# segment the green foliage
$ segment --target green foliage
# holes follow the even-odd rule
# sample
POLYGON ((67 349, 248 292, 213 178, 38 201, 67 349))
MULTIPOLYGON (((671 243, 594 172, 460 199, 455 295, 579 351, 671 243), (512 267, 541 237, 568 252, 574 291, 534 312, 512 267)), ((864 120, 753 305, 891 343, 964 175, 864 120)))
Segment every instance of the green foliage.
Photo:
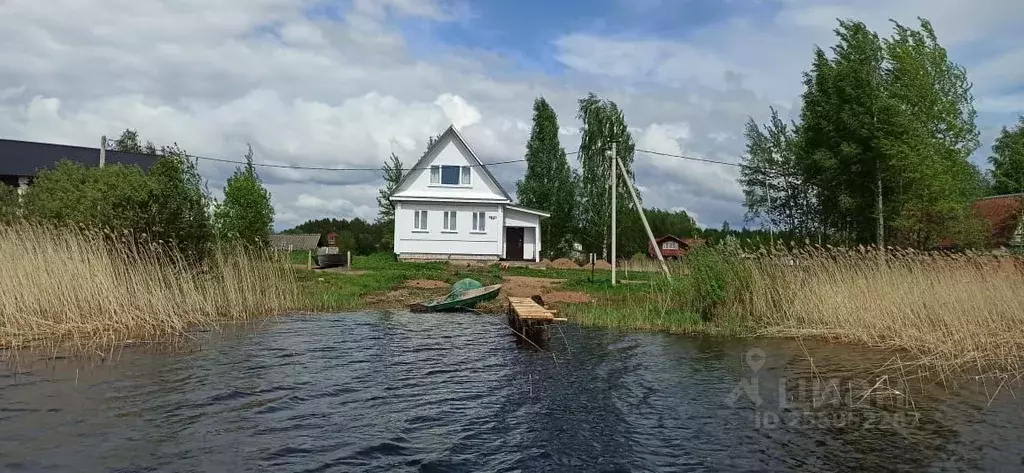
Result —
POLYGON ((571 168, 559 140, 557 116, 552 107, 542 97, 534 100, 533 113, 533 126, 526 150, 527 171, 524 178, 517 182, 517 194, 520 205, 549 212, 552 216, 545 221, 541 247, 545 257, 552 258, 565 256, 571 251, 576 190, 571 168))
POLYGON ((157 147, 150 141, 142 142, 136 130, 130 129, 125 129, 117 139, 112 142, 108 143, 109 149, 117 151, 145 154, 157 154, 157 147))
POLYGON ((150 184, 150 231, 156 239, 172 243, 187 256, 197 258, 205 257, 210 249, 214 238, 214 229, 208 210, 211 201, 197 168, 197 162, 176 144, 161 148, 161 156, 150 168, 147 176, 150 184))
POLYGON ((645 214, 653 234, 657 238, 668 235, 684 238, 699 236, 701 231, 696 222, 684 211, 672 211, 653 208, 649 209, 645 209, 645 214))
POLYGON ((708 247, 701 247, 694 250, 684 259, 687 275, 680 284, 689 309, 698 314, 706 321, 725 312, 729 304, 733 303, 745 294, 751 277, 751 270, 735 255, 729 253, 729 249, 724 250, 708 247))
POLYGON ((614 102, 602 99, 592 93, 579 101, 577 117, 583 124, 581 128, 581 141, 578 157, 581 167, 577 196, 578 239, 586 252, 610 256, 610 183, 611 163, 608 153, 615 142, 616 153, 625 167, 628 180, 622 178, 621 172, 616 171, 617 243, 617 254, 626 255, 647 251, 648 242, 637 211, 627 186, 635 186, 633 168, 635 144, 627 126, 624 115, 614 102))
POLYGON ((139 237, 149 232, 149 223, 152 217, 151 208, 152 196, 150 182, 138 166, 109 165, 102 168, 83 166, 76 162, 61 160, 54 169, 39 171, 32 187, 24 196, 25 211, 28 218, 64 225, 74 224, 112 230, 127 230, 139 237))
POLYGON ((213 217, 219 238, 225 241, 236 241, 247 245, 266 246, 273 222, 274 210, 271 204, 271 196, 264 186, 253 165, 253 153, 250 146, 245 157, 246 165, 237 168, 233 175, 228 178, 224 191, 224 200, 216 206, 213 217))
POLYGON ((20 217, 20 205, 18 193, 16 188, 0 182, 0 225, 4 225, 12 223, 20 217))
POLYGON ((1018 122, 1011 128, 1003 127, 992 148, 992 155, 987 159, 992 166, 990 178, 991 182, 991 195, 998 195, 1024 192, 1024 114, 1018 118, 1018 122))
POLYGON ((377 223, 384 226, 384 231, 381 232, 381 236, 384 240, 382 244, 393 247, 394 222, 394 204, 390 201, 391 197, 397 189, 403 177, 403 165, 398 156, 392 153, 388 161, 385 162, 381 169, 384 182, 384 186, 378 190, 377 205, 378 203, 378 212, 377 223))
POLYGON ((894 35, 883 39, 858 21, 839 21, 831 58, 817 48, 809 71, 805 73, 800 122, 786 125, 773 109, 770 124, 760 128, 752 121, 747 124, 747 152, 741 177, 748 214, 795 236, 811 237, 814 233, 830 233, 833 241, 864 243, 888 242, 906 246, 929 247, 946 238, 972 239, 975 228, 969 204, 983 191, 981 175, 968 158, 979 145, 970 85, 964 69, 949 60, 929 22, 922 19, 917 30, 895 23, 894 35))
POLYGON ((281 232, 291 234, 319 234, 323 237, 332 232, 338 234, 338 247, 344 251, 350 251, 357 255, 368 255, 380 252, 392 252, 391 233, 391 227, 382 223, 369 223, 361 219, 357 218, 351 220, 322 218, 305 222, 295 227, 281 232))
POLYGON ((394 206, 390 199, 403 177, 403 165, 398 156, 392 153, 389 158, 381 168, 382 174, 385 184, 378 192, 377 202, 378 206, 378 213, 377 222, 382 223, 393 223, 394 217, 394 206))

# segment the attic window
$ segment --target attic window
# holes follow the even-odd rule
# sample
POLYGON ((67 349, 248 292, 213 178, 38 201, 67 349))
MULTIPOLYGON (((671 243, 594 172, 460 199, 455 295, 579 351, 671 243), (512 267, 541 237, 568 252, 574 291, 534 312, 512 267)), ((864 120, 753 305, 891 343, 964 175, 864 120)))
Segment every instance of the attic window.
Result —
POLYGON ((679 246, 677 242, 675 241, 666 241, 662 243, 662 247, 663 249, 667 249, 678 250, 679 246))
POLYGON ((471 177, 470 166, 435 165, 431 167, 431 184, 452 185, 469 185, 471 177))

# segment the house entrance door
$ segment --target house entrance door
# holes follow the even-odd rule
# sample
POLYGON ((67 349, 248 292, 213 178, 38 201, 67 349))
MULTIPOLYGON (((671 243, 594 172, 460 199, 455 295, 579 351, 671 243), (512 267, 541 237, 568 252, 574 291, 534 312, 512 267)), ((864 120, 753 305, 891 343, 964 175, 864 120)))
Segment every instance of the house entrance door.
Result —
POLYGON ((524 244, 525 232, 523 227, 506 227, 505 241, 506 249, 506 259, 512 261, 520 261, 524 259, 524 244))

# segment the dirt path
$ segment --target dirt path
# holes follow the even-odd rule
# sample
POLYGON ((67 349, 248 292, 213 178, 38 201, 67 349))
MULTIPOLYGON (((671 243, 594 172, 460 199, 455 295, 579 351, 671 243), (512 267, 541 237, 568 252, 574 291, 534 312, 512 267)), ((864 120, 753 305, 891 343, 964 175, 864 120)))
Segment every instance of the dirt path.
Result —
MULTIPOLYGON (((502 289, 495 299, 479 305, 477 311, 492 313, 504 312, 506 297, 529 297, 540 294, 546 304, 575 303, 585 303, 593 300, 587 293, 563 290, 562 285, 566 280, 519 276, 504 276, 502 284, 502 289)), ((427 298, 444 296, 452 285, 443 281, 420 279, 408 280, 398 289, 381 294, 374 294, 367 297, 367 302, 374 306, 404 307, 427 298)))

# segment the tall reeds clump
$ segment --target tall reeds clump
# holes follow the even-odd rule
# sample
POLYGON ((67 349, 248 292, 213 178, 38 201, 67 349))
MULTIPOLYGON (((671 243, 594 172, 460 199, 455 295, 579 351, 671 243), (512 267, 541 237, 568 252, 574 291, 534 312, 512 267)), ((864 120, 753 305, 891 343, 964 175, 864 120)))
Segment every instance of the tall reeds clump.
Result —
POLYGON ((816 248, 763 254, 747 262, 752 275, 747 291, 734 301, 735 307, 767 333, 786 335, 809 335, 910 351, 915 359, 954 368, 979 368, 986 372, 1016 370, 1024 358, 1024 261, 1018 258, 973 254, 947 254, 900 250, 816 248))
POLYGON ((58 342, 109 343, 160 339, 200 327, 209 327, 218 322, 249 320, 295 309, 300 301, 296 280, 287 267, 276 263, 265 253, 238 247, 219 247, 201 262, 186 260, 180 252, 168 249, 160 242, 146 244, 129 234, 22 223, 0 228, 0 347, 16 347, 58 342))

